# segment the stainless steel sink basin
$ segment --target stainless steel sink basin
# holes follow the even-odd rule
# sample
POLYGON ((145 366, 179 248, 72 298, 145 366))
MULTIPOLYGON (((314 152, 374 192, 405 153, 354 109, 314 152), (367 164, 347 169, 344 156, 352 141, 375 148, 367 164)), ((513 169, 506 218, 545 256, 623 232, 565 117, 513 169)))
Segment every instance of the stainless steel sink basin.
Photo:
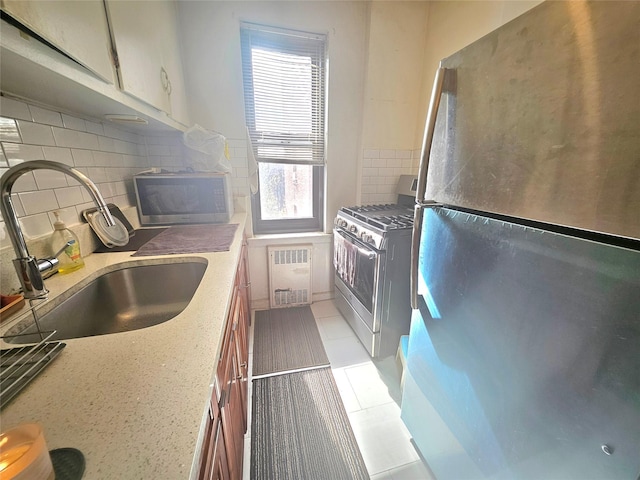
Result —
MULTIPOLYGON (((43 331, 57 330, 53 339, 58 340, 101 335, 141 329, 162 323, 176 316, 184 310, 193 296, 205 272, 206 264, 195 262, 186 262, 135 266, 127 267, 106 273, 95 279, 48 312, 40 317, 39 324, 43 331)), ((28 325, 19 325, 10 330, 6 335, 21 335, 4 340, 10 343, 34 343, 40 340, 35 323, 28 325)))

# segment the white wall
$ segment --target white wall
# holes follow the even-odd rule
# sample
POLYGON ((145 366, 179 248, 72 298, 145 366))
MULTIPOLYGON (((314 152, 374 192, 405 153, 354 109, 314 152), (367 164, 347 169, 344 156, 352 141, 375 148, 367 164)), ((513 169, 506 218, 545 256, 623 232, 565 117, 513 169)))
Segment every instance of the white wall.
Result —
POLYGON ((413 134, 419 106, 416 100, 419 96, 422 84, 423 67, 427 36, 427 25, 429 2, 376 2, 371 3, 371 13, 367 60, 367 74, 365 88, 363 134, 363 146, 367 149, 404 149, 411 150, 415 148, 413 134))
POLYGON ((363 154, 360 181, 359 204, 394 203, 397 199, 396 188, 400 175, 417 174, 419 152, 414 140, 415 123, 420 107, 419 101, 423 80, 423 69, 429 2, 372 2, 368 43, 363 122, 363 154))
POLYGON ((423 83, 419 103, 420 107, 415 123, 415 143, 421 148, 426 113, 435 73, 441 59, 445 58, 537 5, 541 3, 541 0, 499 0, 497 1, 429 1, 429 7, 427 29, 426 48, 424 52, 424 66, 423 83))

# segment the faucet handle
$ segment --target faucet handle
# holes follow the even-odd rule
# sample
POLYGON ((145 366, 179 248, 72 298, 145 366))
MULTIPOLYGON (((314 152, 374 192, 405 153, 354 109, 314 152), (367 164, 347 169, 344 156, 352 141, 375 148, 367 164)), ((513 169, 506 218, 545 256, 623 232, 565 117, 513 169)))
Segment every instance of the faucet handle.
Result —
POLYGON ((72 239, 68 241, 67 241, 58 252, 55 253, 52 257, 53 259, 57 259, 62 253, 62 252, 66 250, 66 248, 74 244, 76 240, 72 239))

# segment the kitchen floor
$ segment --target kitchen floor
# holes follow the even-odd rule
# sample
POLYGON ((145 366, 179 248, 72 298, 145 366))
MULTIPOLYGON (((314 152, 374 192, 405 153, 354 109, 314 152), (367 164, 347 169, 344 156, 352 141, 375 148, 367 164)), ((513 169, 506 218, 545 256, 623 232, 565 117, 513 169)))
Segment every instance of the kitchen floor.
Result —
MULTIPOLYGON (((315 303, 311 305, 335 379, 366 465, 372 480, 429 480, 434 478, 420 459, 410 440, 410 436, 400 417, 400 371, 393 356, 374 363, 356 337, 331 300, 315 303)), ((245 434, 244 479, 250 480, 250 440, 251 430, 245 434)), ((250 338, 249 371, 252 371, 252 363, 253 327, 250 338)), ((249 398, 251 398, 251 381, 249 387, 249 398)))

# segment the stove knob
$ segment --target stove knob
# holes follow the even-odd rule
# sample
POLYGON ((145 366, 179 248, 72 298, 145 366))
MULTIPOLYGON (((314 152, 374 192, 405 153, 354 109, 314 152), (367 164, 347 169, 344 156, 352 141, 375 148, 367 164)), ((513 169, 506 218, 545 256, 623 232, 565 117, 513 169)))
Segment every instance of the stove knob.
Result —
POLYGON ((348 230, 352 233, 357 234, 358 230, 356 226, 354 225, 350 225, 352 226, 349 226, 348 230))
POLYGON ((335 221, 335 225, 339 227, 344 227, 348 224, 347 223, 344 219, 336 218, 335 221))
POLYGON ((362 241, 369 244, 373 243, 373 239, 372 235, 368 234, 363 234, 361 237, 362 241))

